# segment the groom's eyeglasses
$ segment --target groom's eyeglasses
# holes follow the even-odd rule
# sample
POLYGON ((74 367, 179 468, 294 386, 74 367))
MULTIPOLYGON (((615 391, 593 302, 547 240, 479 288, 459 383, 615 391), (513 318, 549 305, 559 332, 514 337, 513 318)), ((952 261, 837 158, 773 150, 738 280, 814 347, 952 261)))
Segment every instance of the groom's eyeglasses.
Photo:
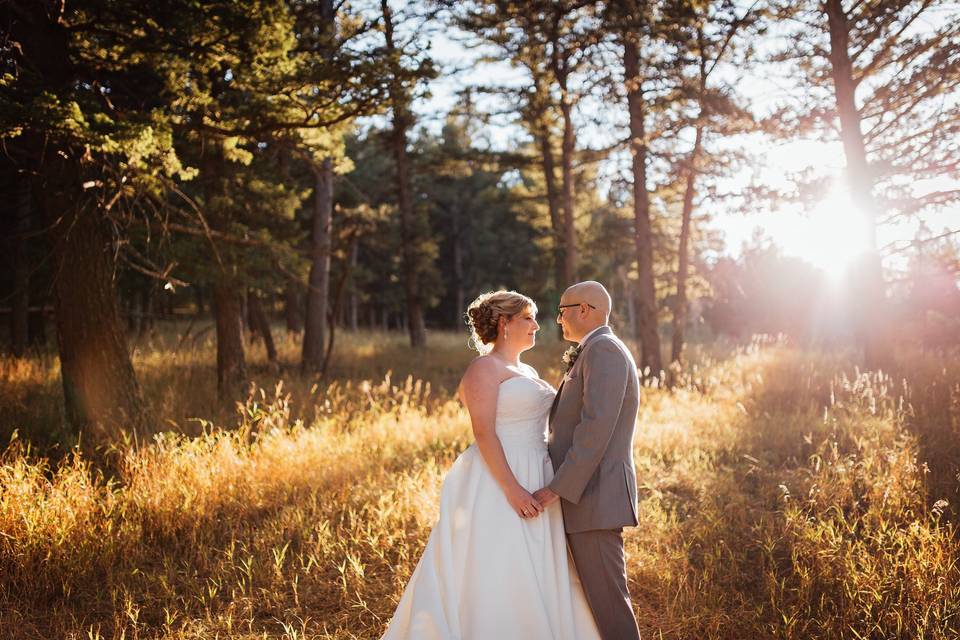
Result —
POLYGON ((570 303, 572 304, 558 305, 558 315, 562 315, 565 308, 575 307, 579 307, 581 304, 585 304, 592 309, 596 310, 597 309, 594 305, 587 303, 570 303))

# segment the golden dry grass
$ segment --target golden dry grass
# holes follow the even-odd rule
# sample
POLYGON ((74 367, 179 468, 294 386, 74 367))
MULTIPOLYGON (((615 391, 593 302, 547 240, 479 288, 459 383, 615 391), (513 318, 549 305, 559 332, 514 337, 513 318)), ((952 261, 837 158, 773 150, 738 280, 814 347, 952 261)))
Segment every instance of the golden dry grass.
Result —
MULTIPOLYGON (((238 407, 214 405, 211 343, 175 353, 164 339, 138 345, 134 360, 147 395, 168 431, 123 439, 50 460, 16 438, 0 462, 0 638, 378 638, 430 534, 444 472, 471 440, 467 418, 449 392, 470 357, 463 336, 435 334, 428 354, 413 354, 400 336, 364 333, 342 337, 332 384, 300 379, 289 370, 273 373, 255 348, 250 369, 258 385, 238 407)), ((844 354, 813 354, 776 344, 742 350, 720 359, 697 353, 698 365, 682 372, 674 389, 645 387, 635 448, 642 525, 626 533, 631 589, 644 638, 952 638, 960 634, 960 575, 955 513, 960 456, 960 365, 934 356, 903 354, 894 373, 859 373, 844 354)), ((3 428, 32 434, 57 422, 57 387, 53 360, 0 361, 3 428)), ((554 381, 562 345, 549 340, 531 353, 533 365, 554 381)), ((282 360, 294 364, 298 345, 290 340, 281 344, 282 360)))

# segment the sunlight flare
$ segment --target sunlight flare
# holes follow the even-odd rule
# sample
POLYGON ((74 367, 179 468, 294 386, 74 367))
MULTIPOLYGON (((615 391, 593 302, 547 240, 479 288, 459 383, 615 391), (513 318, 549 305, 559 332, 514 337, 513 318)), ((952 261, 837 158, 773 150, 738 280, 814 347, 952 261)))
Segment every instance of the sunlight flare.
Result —
POLYGON ((786 251, 807 261, 823 271, 830 279, 837 279, 845 274, 853 262, 867 250, 868 226, 865 214, 854 202, 848 190, 842 187, 834 187, 827 194, 812 210, 808 215, 797 220, 794 228, 787 239, 786 251))

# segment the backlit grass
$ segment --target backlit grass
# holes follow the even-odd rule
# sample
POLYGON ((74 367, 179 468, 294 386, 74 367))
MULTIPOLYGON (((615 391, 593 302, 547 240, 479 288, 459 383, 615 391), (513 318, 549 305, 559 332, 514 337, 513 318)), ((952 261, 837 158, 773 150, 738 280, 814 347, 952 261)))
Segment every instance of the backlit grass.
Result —
MULTIPOLYGON (((0 465, 0 638, 379 638, 436 519, 442 474, 471 440, 467 417, 450 392, 471 355, 463 335, 435 334, 425 355, 411 352, 400 335, 363 333, 339 336, 337 363, 330 381, 302 379, 295 374, 297 342, 283 339, 279 373, 267 366, 258 347, 251 352, 252 392, 237 405, 215 403, 212 345, 207 337, 174 352, 175 339, 136 344, 135 365, 160 424, 157 434, 138 434, 68 452, 67 436, 47 438, 67 444, 52 450, 26 444, 58 421, 58 385, 54 360, 0 361, 3 429, 22 434, 7 447, 0 465)), ((700 351, 673 388, 645 387, 634 451, 640 489, 640 526, 626 531, 630 586, 644 638, 951 638, 960 634, 960 551, 955 528, 960 453, 960 365, 931 355, 901 354, 895 372, 859 372, 844 353, 809 353, 777 344, 741 350, 721 358, 700 351)), ((529 358, 548 380, 557 381, 562 344, 547 339, 529 358)))

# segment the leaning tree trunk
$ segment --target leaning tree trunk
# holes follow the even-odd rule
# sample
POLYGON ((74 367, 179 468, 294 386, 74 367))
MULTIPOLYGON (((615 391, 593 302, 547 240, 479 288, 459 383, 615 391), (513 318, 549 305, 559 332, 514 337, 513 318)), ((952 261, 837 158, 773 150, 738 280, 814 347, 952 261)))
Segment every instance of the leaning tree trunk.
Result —
POLYGON ((689 243, 697 167, 702 145, 703 131, 703 125, 697 125, 694 146, 689 159, 688 164, 682 211, 682 217, 678 253, 677 289, 673 321, 671 360, 675 362, 681 362, 684 347, 685 331, 688 320, 689 301, 687 295, 687 283, 689 267, 689 243))
MULTIPOLYGON (((410 98, 399 77, 399 70, 395 68, 389 92, 392 112, 392 130, 390 138, 395 165, 395 173, 401 229, 402 255, 406 304, 406 324, 412 347, 421 348, 426 346, 426 332, 423 314, 419 277, 422 266, 419 246, 420 234, 412 202, 410 170, 407 152, 407 132, 413 122, 413 118, 410 108, 410 98)), ((381 0, 381 9, 384 20, 384 31, 388 54, 392 56, 398 53, 394 41, 394 28, 391 9, 387 0, 381 0)))
POLYGON ((638 307, 637 312, 638 340, 641 348, 640 367, 645 376, 658 376, 662 368, 658 320, 653 271, 653 247, 650 217, 650 201, 646 183, 646 163, 647 149, 644 119, 644 108, 639 69, 639 52, 637 44, 627 37, 624 43, 624 67, 626 76, 633 178, 635 238, 638 266, 638 307))
POLYGON ((873 183, 870 173, 861 126, 861 118, 855 99, 856 84, 853 71, 853 64, 849 54, 849 25, 840 0, 827 0, 824 7, 828 20, 830 39, 829 57, 842 139, 847 165, 847 177, 853 199, 860 207, 868 222, 867 252, 859 275, 862 279, 861 331, 866 365, 873 369, 885 364, 888 358, 884 302, 885 296, 881 263, 876 240, 877 204, 872 194, 873 183))
POLYGON ((11 308, 10 325, 12 353, 17 357, 25 355, 29 342, 30 269, 28 257, 28 237, 31 226, 32 202, 31 185, 26 177, 21 176, 18 186, 16 209, 16 225, 14 230, 13 251, 13 291, 11 299, 11 308))
POLYGON ((318 373, 322 368, 324 357, 329 289, 329 282, 333 196, 333 175, 332 160, 326 157, 315 170, 314 213, 311 235, 311 267, 308 281, 305 330, 302 347, 301 371, 305 374, 318 373))
POLYGON ((50 233, 53 265, 53 296, 66 420, 78 432, 93 431, 105 435, 122 428, 140 430, 148 425, 147 412, 128 352, 124 328, 120 315, 114 278, 115 264, 110 228, 97 204, 81 196, 79 172, 74 159, 64 159, 47 165, 46 174, 53 177, 51 182, 43 186, 38 195, 50 233))

